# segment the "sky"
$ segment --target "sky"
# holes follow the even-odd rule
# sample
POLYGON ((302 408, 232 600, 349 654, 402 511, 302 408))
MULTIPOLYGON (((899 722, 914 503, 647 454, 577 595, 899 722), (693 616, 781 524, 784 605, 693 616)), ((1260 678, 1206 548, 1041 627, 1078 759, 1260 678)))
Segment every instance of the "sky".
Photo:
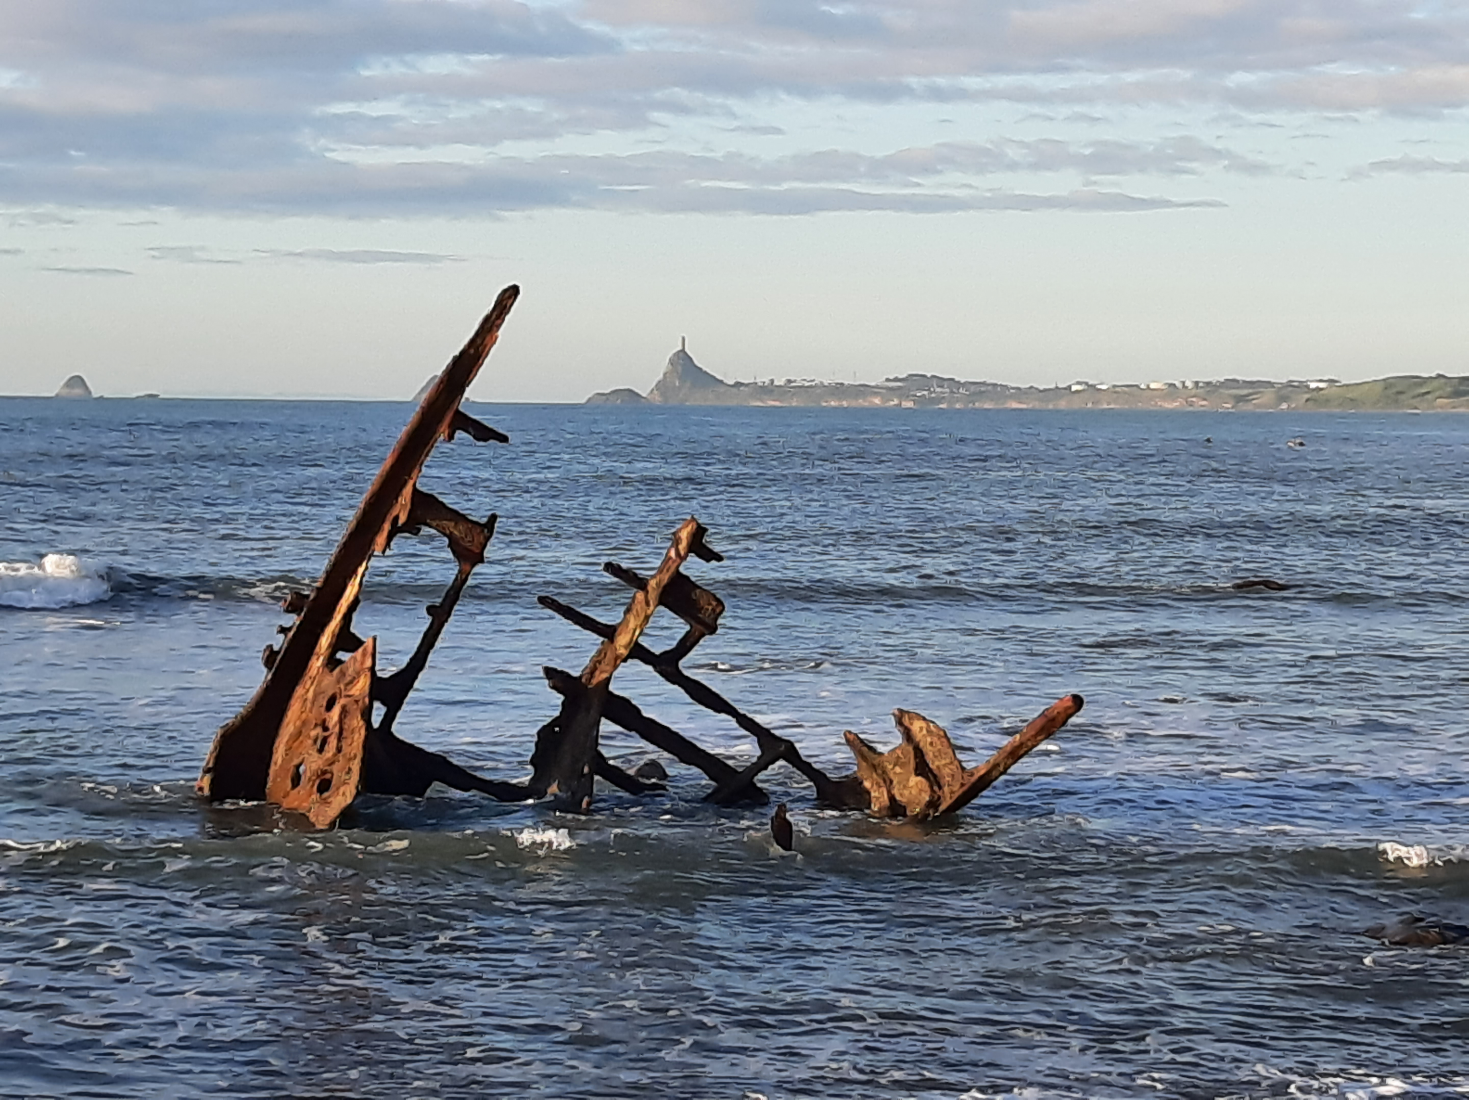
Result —
POLYGON ((107 395, 407 398, 458 349, 503 284, 520 283, 523 295, 471 396, 487 401, 579 401, 596 389, 651 386, 681 336, 700 365, 727 379, 804 378, 871 381, 915 371, 1020 384, 1469 373, 1469 0, 855 0, 0 0, 0 394, 49 394, 73 372, 107 395))

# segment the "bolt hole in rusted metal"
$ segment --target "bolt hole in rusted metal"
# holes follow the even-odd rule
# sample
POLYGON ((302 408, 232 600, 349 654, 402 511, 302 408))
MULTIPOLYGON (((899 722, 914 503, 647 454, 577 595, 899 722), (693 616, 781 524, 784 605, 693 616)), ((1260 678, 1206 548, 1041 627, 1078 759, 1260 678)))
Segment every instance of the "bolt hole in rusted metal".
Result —
POLYGON ((325 775, 319 779, 316 786, 317 795, 324 795, 329 792, 334 781, 330 775, 325 775))
POLYGON ((304 772, 304 764, 299 762, 294 765, 291 772, 290 783, 293 789, 298 788, 301 784, 304 772))
POLYGON ((338 699, 337 694, 333 693, 325 700, 324 709, 327 712, 331 712, 336 706, 338 699))

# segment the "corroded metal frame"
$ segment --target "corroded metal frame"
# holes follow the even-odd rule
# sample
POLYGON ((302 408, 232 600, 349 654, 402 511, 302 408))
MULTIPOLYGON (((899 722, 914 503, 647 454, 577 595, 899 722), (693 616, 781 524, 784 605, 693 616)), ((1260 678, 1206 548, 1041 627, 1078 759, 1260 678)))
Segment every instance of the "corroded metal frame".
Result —
POLYGON ((495 516, 480 524, 417 487, 418 478, 435 445, 461 432, 479 441, 507 441, 509 437, 463 413, 459 405, 494 345, 520 290, 512 285, 503 290, 468 342, 431 386, 372 483, 312 592, 293 594, 282 606, 297 616, 279 648, 265 651, 266 677, 245 707, 219 730, 195 788, 211 802, 264 799, 302 815, 319 828, 331 824, 363 788, 372 760, 390 787, 398 770, 410 773, 401 785, 420 786, 414 768, 433 770, 435 755, 415 749, 393 736, 391 726, 494 532, 495 516), (375 669, 376 641, 358 639, 350 625, 372 557, 386 551, 397 534, 426 526, 446 536, 457 563, 457 574, 440 602, 429 609, 430 623, 408 663, 394 675, 380 678, 375 669), (376 702, 384 706, 384 719, 375 727, 371 709, 376 702))

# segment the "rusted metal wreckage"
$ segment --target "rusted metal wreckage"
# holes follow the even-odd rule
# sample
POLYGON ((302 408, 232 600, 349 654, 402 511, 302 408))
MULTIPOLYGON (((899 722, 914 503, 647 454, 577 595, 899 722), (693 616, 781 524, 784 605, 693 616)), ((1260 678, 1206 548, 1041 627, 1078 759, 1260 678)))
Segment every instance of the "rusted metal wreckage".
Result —
POLYGON ((293 592, 281 606, 295 617, 278 648, 266 647, 264 680, 244 708, 218 731, 196 788, 209 801, 266 801, 321 828, 330 827, 360 793, 423 796, 433 782, 509 802, 551 797, 563 809, 590 810, 596 778, 637 795, 663 790, 656 776, 627 772, 600 752, 600 725, 606 719, 707 777, 714 785, 705 800, 721 805, 769 801, 757 780, 767 769, 784 762, 813 785, 819 805, 883 817, 934 818, 962 809, 1083 707, 1080 695, 1059 698, 978 768, 963 767, 945 730, 916 712, 894 711, 901 744, 883 753, 853 732, 844 735, 857 761, 854 773, 834 778, 804 758, 799 749, 680 667, 701 640, 717 632, 726 604, 683 571, 690 556, 712 564, 724 560, 707 542, 707 530, 692 516, 678 527, 659 567, 646 578, 614 562, 603 569, 633 591, 619 622, 605 623, 546 595, 539 604, 602 640, 580 675, 544 668, 548 685, 561 699, 559 710, 537 733, 527 782, 488 780, 397 736, 395 723, 495 531, 496 515, 478 522, 416 486, 436 443, 464 434, 479 442, 509 442, 507 435, 464 414, 459 404, 490 352, 519 292, 514 286, 504 289, 471 338, 429 389, 366 494, 316 585, 309 593, 293 592), (420 534, 425 526, 445 536, 457 569, 441 600, 427 608, 429 621, 407 663, 388 676, 376 671, 377 639, 354 635, 352 623, 368 566, 400 533, 420 534), (703 748, 610 689, 614 673, 628 659, 643 663, 696 704, 732 720, 756 740, 757 757, 741 769, 703 748), (660 606, 683 621, 686 631, 670 649, 654 653, 639 639, 660 606))

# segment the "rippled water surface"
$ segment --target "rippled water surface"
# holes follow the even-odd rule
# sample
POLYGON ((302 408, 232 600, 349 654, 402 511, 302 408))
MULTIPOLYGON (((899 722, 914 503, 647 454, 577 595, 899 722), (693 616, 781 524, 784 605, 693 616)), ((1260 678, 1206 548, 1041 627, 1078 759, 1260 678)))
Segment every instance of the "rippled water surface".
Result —
MULTIPOLYGON (((1408 910, 1469 922, 1469 772, 1462 698, 1469 665, 1469 417, 479 406, 475 413, 512 433, 511 446, 443 445, 423 484, 467 512, 500 514, 499 534, 400 722, 400 733, 496 778, 522 778, 535 728, 556 708, 539 667, 582 667, 592 643, 534 603, 544 593, 615 619, 626 596, 598 567, 610 558, 647 571, 681 518, 697 514, 728 561, 689 567, 730 609, 687 666, 833 771, 847 770, 844 728, 888 746, 894 706, 929 714, 975 762, 1061 693, 1084 694, 1083 714, 952 823, 922 828, 818 811, 796 774, 777 770, 765 784, 798 823, 797 855, 772 849, 765 810, 709 809, 701 777, 675 765, 669 795, 643 801, 605 791, 586 819, 459 794, 361 804, 347 827, 317 836, 278 830, 259 808, 205 809, 190 790, 214 731, 253 691, 285 590, 312 581, 410 410, 400 404, 0 400, 0 605, 0 619, 0 1092, 7 1096, 820 1097, 1443 1096, 1469 1094, 1469 948, 1384 949, 1357 930, 1408 910), (1286 592, 1230 588, 1248 576, 1283 580, 1286 592)), ((358 628, 380 634, 387 666, 405 657, 453 566, 439 539, 401 540, 372 573, 358 628)), ((738 764, 753 758, 751 740, 631 665, 616 682, 648 711, 738 764)), ((608 729, 607 753, 629 765, 658 754, 608 729)), ((659 648, 679 632, 670 618, 651 632, 659 648)))

